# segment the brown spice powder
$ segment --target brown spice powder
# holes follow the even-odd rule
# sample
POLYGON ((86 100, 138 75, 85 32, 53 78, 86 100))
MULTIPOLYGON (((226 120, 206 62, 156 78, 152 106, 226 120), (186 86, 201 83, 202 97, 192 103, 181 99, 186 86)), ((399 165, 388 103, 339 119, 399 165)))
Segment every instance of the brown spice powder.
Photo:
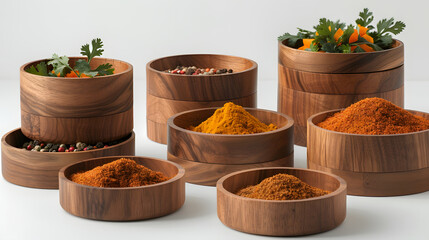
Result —
POLYGON ((328 194, 330 191, 323 190, 309 185, 298 178, 292 175, 286 174, 278 174, 271 177, 265 179, 258 184, 254 186, 250 186, 239 190, 236 194, 240 196, 251 198, 269 200, 293 200, 304 199, 321 196, 328 194))
POLYGON ((163 182, 169 180, 163 173, 154 171, 143 166, 130 159, 122 158, 115 161, 96 167, 93 169, 85 172, 77 173, 71 175, 71 180, 77 183, 97 187, 132 187, 143 186, 163 182))
POLYGON ((391 134, 397 134, 415 132, 429 129, 429 120, 411 113, 401 108, 386 100, 379 98, 367 98, 352 105, 340 112, 336 113, 332 116, 317 124, 319 127, 330 130, 340 132, 356 134, 376 135, 391 134))

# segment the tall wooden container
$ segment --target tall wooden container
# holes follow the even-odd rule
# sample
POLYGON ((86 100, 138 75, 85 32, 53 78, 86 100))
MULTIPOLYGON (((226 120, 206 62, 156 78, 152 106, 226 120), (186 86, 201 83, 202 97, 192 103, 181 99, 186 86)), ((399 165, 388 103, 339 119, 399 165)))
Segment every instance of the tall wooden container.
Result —
POLYGON ((370 97, 381 97, 401 107, 404 105, 404 45, 401 41, 395 40, 393 48, 381 51, 362 53, 321 53, 298 50, 287 46, 285 42, 279 42, 278 55, 278 74, 278 111, 293 117, 295 121, 295 137, 294 141, 296 145, 306 146, 307 120, 313 114, 335 109, 344 108, 360 100, 370 97))
MULTIPOLYGON (((94 68, 101 64, 108 63, 112 64, 116 72, 112 75, 89 78, 73 78, 40 76, 24 71, 29 67, 45 60, 40 60, 24 64, 20 69, 21 117, 21 131, 27 138, 57 143, 75 143, 79 141, 90 143, 113 141, 129 135, 133 129, 133 67, 128 63, 114 59, 94 58, 91 62, 91 67, 94 68)), ((70 62, 71 67, 79 59, 84 59, 79 57, 71 57, 70 62)))
POLYGON ((194 109, 213 107, 221 107, 227 102, 233 102, 244 107, 256 107, 257 93, 257 64, 251 60, 239 57, 222 55, 206 54, 198 54, 194 55, 182 55, 159 58, 148 63, 146 67, 147 77, 147 134, 149 139, 158 143, 167 144, 167 122, 168 118, 178 113, 194 109), (233 69, 234 72, 229 74, 209 75, 183 75, 166 73, 164 70, 173 69, 177 66, 194 66, 204 68, 229 69, 233 69))

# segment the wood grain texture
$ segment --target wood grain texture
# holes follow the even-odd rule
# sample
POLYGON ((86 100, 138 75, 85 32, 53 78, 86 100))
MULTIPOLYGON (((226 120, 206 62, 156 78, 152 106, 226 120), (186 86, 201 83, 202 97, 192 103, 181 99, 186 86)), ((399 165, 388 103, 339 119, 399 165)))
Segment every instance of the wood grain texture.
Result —
POLYGON ((305 169, 283 168, 259 168, 233 173, 223 177, 217 183, 217 211, 220 221, 227 226, 233 229, 244 232, 254 234, 274 236, 292 236, 314 234, 330 230, 336 227, 342 223, 346 216, 346 203, 347 185, 344 180, 334 175, 317 171, 305 169), (300 200, 267 200, 253 199, 239 196, 234 194, 239 190, 250 185, 256 185, 264 179, 279 173, 284 173, 294 175, 310 185, 327 190, 332 191, 332 193, 319 197, 300 200))
POLYGON ((224 134, 211 134, 196 132, 187 129, 191 126, 196 126, 213 115, 217 108, 206 108, 187 111, 172 116, 168 121, 168 153, 176 157, 189 161, 217 164, 251 164, 268 162, 284 158, 293 153, 293 119, 283 114, 273 111, 251 108, 245 108, 249 113, 264 123, 268 124, 272 123, 278 127, 276 130, 262 133, 238 135, 224 134))
POLYGON ((251 60, 239 57, 223 55, 205 54, 195 54, 191 55, 182 55, 159 58, 150 62, 146 65, 147 81, 147 93, 157 97, 175 100, 186 101, 222 101, 226 99, 242 98, 256 93, 257 89, 257 64, 251 60), (192 75, 184 75, 165 73, 164 71, 168 69, 173 69, 177 66, 193 66, 205 68, 228 69, 233 69, 234 73, 230 74, 196 76, 192 75))
POLYGON ((269 167, 294 167, 294 158, 293 153, 284 158, 268 162, 259 163, 253 164, 215 164, 196 162, 186 160, 176 157, 169 153, 168 153, 167 158, 171 161, 181 165, 186 171, 185 178, 186 182, 199 185, 210 186, 215 186, 217 181, 222 177, 226 175, 234 172, 239 171, 256 168, 269 167))
MULTIPOLYGON (((278 111, 287 114, 293 118, 297 126, 306 127, 308 118, 314 114, 334 109, 345 108, 356 102, 366 98, 377 97, 385 99, 401 107, 404 107, 404 88, 403 86, 395 90, 371 94, 345 95, 321 94, 304 92, 286 88, 279 88, 278 103, 278 111)), ((306 143, 306 139, 300 139, 298 134, 295 138, 295 144, 302 143, 306 143)))
POLYGON ((308 168, 322 171, 334 174, 340 176, 347 182, 348 186, 347 194, 352 195, 377 197, 398 196, 419 193, 429 191, 429 168, 423 168, 416 170, 397 172, 386 172, 382 173, 378 172, 355 172, 323 167, 313 162, 307 161, 308 168))
POLYGON ((169 118, 174 115, 178 113, 190 110, 197 109, 215 107, 221 107, 228 102, 232 102, 241 106, 246 107, 256 107, 257 101, 257 93, 251 95, 240 98, 234 99, 227 99, 219 101, 185 101, 173 100, 162 98, 157 97, 147 93, 147 106, 146 110, 147 114, 147 119, 160 123, 166 123, 169 118))
POLYGON ((278 70, 279 74, 279 86, 305 92, 325 94, 337 94, 342 95, 349 94, 353 95, 360 94, 370 94, 391 91, 399 88, 404 85, 404 67, 403 65, 396 68, 378 72, 362 73, 356 73, 352 74, 348 73, 340 73, 336 74, 328 73, 318 73, 295 70, 279 64, 278 70))
MULTIPOLYGON (((110 63, 115 69, 115 74, 111 75, 92 78, 75 78, 53 77, 41 76, 29 73, 24 70, 33 65, 35 65, 42 61, 47 61, 47 59, 28 63, 23 65, 20 69, 21 110, 32 114, 46 117, 75 118, 80 118, 97 117, 116 114, 127 111, 133 107, 133 68, 131 64, 119 60, 102 58, 93 58, 90 64, 93 69, 101 64, 110 63)), ((86 59, 79 57, 70 57, 70 65, 73 66, 78 59, 86 59)))
POLYGON ((211 107, 221 107, 227 102, 232 102, 239 105, 246 107, 256 107, 257 103, 257 93, 245 97, 234 99, 228 99, 221 101, 193 102, 195 101, 183 101, 173 100, 162 98, 157 97, 147 93, 147 104, 146 108, 147 114, 146 113, 148 123, 147 127, 148 129, 147 133, 149 139, 159 143, 166 144, 167 142, 167 120, 172 116, 178 113, 190 110, 211 107))
POLYGON ((147 137, 152 141, 163 144, 167 144, 167 124, 165 123, 158 123, 148 119, 146 120, 147 126, 147 137))
POLYGON ((108 157, 91 159, 70 165, 61 169, 59 175, 60 191, 60 203, 63 209, 72 214, 80 217, 98 220, 115 221, 125 221, 140 220, 159 217, 169 214, 178 210, 184 204, 185 198, 185 192, 184 169, 179 165, 163 160, 153 158, 143 157, 125 156, 134 160, 138 163, 153 170, 161 172, 172 179, 161 183, 146 186, 123 188, 112 188, 94 187, 78 184, 69 180, 72 174, 81 171, 86 171, 118 159, 120 157, 108 157))
POLYGON ((27 187, 49 189, 58 189, 58 171, 65 166, 86 159, 97 157, 117 155, 135 155, 135 135, 133 131, 127 140, 117 145, 106 148, 81 152, 65 153, 33 152, 20 148, 25 142, 30 140, 22 134, 21 129, 15 129, 3 136, 1 141, 2 161, 2 173, 4 178, 11 183, 27 187))
POLYGON ((83 118, 73 118, 45 117, 21 111, 21 121, 22 131, 24 135, 31 139, 57 143, 65 143, 69 144, 79 142, 95 143, 100 141, 103 142, 107 142, 117 140, 128 135, 133 129, 133 108, 132 108, 124 112, 116 114, 104 116, 83 118))
MULTIPOLYGON (((375 172, 380 173, 395 172, 399 172, 429 168, 429 130, 411 133, 402 134, 380 135, 372 135, 350 134, 327 130, 315 125, 324 120, 329 116, 341 110, 334 110, 314 115, 308 119, 308 138, 307 155, 308 161, 324 167, 346 171, 357 172, 375 172)), ((411 113, 419 115, 429 119, 429 113, 410 111, 411 113)))
POLYGON ((404 64, 404 45, 400 40, 395 40, 393 48, 386 50, 367 53, 351 53, 347 54, 341 53, 324 53, 305 51, 300 50, 286 46, 284 43, 279 41, 278 46, 278 59, 279 63, 286 67, 298 70, 311 72, 324 73, 367 73, 383 71, 399 67, 404 64))

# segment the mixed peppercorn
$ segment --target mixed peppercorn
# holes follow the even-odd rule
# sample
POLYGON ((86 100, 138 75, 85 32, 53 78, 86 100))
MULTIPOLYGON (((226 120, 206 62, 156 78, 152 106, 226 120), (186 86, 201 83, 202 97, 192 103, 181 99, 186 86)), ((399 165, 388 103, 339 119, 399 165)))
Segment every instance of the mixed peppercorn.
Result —
POLYGON ((85 143, 79 142, 75 144, 60 144, 48 143, 42 142, 38 140, 34 140, 34 141, 25 142, 22 147, 22 148, 30 151, 45 152, 72 152, 87 151, 95 149, 104 148, 106 148, 110 146, 115 145, 119 143, 119 141, 115 141, 107 143, 107 144, 100 142, 99 142, 94 145, 90 145, 85 143))
POLYGON ((207 68, 198 68, 194 66, 184 67, 186 66, 178 66, 174 69, 171 69, 165 70, 165 72, 173 74, 192 75, 211 75, 220 74, 233 73, 233 70, 224 68, 223 69, 207 68))

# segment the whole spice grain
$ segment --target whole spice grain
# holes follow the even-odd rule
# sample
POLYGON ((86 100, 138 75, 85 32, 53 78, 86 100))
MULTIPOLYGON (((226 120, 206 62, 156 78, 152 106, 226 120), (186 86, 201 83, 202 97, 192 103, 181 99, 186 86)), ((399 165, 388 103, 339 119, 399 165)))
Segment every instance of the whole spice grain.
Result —
POLYGON ((411 113, 401 108, 386 100, 379 98, 368 98, 358 102, 339 112, 319 123, 316 125, 322 128, 339 132, 370 135, 397 134, 415 132, 429 129, 429 120, 411 113))
POLYGON ((72 174, 71 179, 72 181, 80 184, 98 187, 133 187, 149 185, 163 182, 169 180, 163 173, 154 171, 144 166, 137 163, 134 160, 123 158, 114 161, 85 172, 72 174))
POLYGON ((330 191, 323 190, 309 185, 298 178, 292 175, 281 173, 265 179, 258 184, 253 186, 249 186, 238 191, 236 194, 240 196, 251 198, 267 200, 292 200, 305 199, 309 198, 322 196, 330 193, 330 191))
POLYGON ((190 130, 198 132, 216 134, 234 134, 234 135, 259 133, 271 131, 278 128, 273 124, 266 125, 253 116, 242 107, 231 102, 227 102, 222 108, 216 110, 214 114, 209 118, 196 127, 191 126, 190 130))
POLYGON ((220 74, 233 73, 233 70, 224 68, 220 69, 210 68, 198 68, 194 66, 184 67, 186 66, 178 66, 174 69, 169 69, 164 71, 172 74, 191 75, 211 75, 220 74))

